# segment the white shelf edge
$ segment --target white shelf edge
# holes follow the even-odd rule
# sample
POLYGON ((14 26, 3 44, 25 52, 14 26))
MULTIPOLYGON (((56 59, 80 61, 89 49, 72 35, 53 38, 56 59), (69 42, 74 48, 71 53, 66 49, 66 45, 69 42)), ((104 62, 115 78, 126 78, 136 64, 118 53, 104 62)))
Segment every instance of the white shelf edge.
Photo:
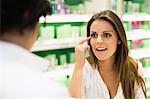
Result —
POLYGON ((150 57, 150 47, 146 47, 148 48, 141 48, 131 49, 130 52, 131 56, 136 59, 147 58, 145 57, 150 57))
POLYGON ((127 40, 132 40, 145 39, 150 39, 150 31, 148 30, 139 29, 132 31, 128 31, 126 32, 127 40))
POLYGON ((150 14, 144 13, 134 13, 130 14, 125 14, 122 16, 122 20, 125 21, 150 21, 150 14))
POLYGON ((77 42, 83 38, 84 37, 80 38, 82 37, 78 38, 69 38, 55 39, 49 39, 45 40, 47 39, 41 40, 36 41, 34 45, 31 50, 33 52, 38 51, 53 50, 61 49, 66 48, 70 48, 74 47, 77 42))
MULTIPOLYGON (((65 14, 67 15, 63 14, 65 15, 47 15, 46 18, 46 22, 49 23, 55 23, 70 22, 88 22, 92 16, 93 15, 84 15, 70 14, 65 14)), ((150 14, 142 13, 134 13, 130 14, 125 14, 122 16, 122 20, 125 21, 150 21, 150 14)), ((45 18, 44 17, 40 17, 39 23, 43 23, 45 20, 45 18)))
MULTIPOLYGON (((65 14, 67 15, 50 15, 46 16, 46 22, 49 23, 55 23, 70 22, 88 22, 92 16, 93 15, 80 15, 72 14, 74 15, 70 14, 65 14)), ((122 16, 122 20, 125 21, 150 21, 150 14, 142 13, 135 13, 131 14, 125 14, 122 16)), ((43 23, 45 19, 44 17, 41 17, 39 21, 41 23, 43 23)))
POLYGON ((65 38, 63 39, 52 39, 42 40, 36 41, 36 42, 31 50, 33 52, 38 51, 53 50, 59 49, 68 48, 74 47, 75 43, 75 40, 72 38, 65 38))
MULTIPOLYGON (((69 66, 66 68, 64 68, 51 70, 47 72, 44 73, 50 78, 54 78, 58 77, 67 76, 67 75, 72 76, 74 69, 74 64, 66 64, 69 66)), ((61 66, 57 66, 55 67, 59 67, 61 66)))
MULTIPOLYGON (((51 15, 47 16, 46 17, 46 23, 56 23, 69 22, 88 22, 92 16, 93 15, 75 15, 67 14, 65 15, 53 15, 49 16, 51 15)), ((39 21, 39 23, 43 23, 45 20, 44 16, 43 18, 42 16, 39 21)))

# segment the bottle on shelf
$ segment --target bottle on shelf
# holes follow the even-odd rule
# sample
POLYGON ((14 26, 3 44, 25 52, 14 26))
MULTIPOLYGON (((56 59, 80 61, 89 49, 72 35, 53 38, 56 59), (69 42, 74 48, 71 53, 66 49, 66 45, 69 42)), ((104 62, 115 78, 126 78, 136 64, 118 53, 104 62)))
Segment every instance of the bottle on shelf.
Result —
POLYGON ((66 14, 66 7, 64 1, 65 0, 57 0, 56 8, 58 8, 56 10, 57 14, 66 14))
POLYGON ((55 0, 51 0, 52 10, 52 14, 56 14, 57 8, 56 1, 55 0))

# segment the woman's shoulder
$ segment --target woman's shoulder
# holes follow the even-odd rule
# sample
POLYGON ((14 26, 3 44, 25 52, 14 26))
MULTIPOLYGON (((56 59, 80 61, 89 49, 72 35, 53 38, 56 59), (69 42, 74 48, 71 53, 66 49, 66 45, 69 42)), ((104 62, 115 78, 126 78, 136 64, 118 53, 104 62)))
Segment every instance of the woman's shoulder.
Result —
POLYGON ((91 65, 88 61, 89 60, 85 60, 85 62, 83 70, 87 70, 85 71, 89 72, 93 69, 91 65))
POLYGON ((86 75, 92 75, 95 71, 95 70, 92 66, 88 61, 89 60, 85 60, 85 62, 83 70, 83 75, 86 76, 84 75, 88 76, 86 75))
POLYGON ((90 62, 86 59, 85 62, 84 66, 85 68, 86 69, 91 70, 95 70, 90 62))

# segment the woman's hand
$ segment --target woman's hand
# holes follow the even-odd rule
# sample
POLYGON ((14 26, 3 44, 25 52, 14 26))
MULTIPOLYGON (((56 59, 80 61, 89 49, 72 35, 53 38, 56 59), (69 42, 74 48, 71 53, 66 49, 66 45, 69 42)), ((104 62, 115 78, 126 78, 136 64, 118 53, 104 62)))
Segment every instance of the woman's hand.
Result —
POLYGON ((86 59, 85 55, 86 53, 90 48, 90 46, 86 43, 84 42, 88 42, 86 41, 90 40, 91 37, 87 37, 85 38, 80 40, 78 44, 76 44, 75 49, 75 60, 76 66, 82 66, 82 68, 85 62, 85 57, 86 59))
POLYGON ((91 37, 87 37, 85 38, 81 40, 80 40, 78 44, 76 44, 75 49, 75 66, 71 81, 69 87, 69 92, 72 97, 81 98, 82 94, 81 96, 81 88, 82 76, 83 68, 85 61, 86 56, 85 58, 86 51, 87 52, 90 48, 90 46, 86 43, 85 42, 89 40, 90 40, 91 37))

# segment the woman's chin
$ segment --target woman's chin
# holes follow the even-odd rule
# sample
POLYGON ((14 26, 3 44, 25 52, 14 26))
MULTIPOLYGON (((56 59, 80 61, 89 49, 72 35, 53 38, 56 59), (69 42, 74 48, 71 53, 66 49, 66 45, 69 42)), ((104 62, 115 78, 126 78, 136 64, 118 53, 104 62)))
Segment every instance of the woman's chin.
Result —
POLYGON ((106 60, 108 58, 104 56, 98 56, 97 59, 100 60, 106 60))

